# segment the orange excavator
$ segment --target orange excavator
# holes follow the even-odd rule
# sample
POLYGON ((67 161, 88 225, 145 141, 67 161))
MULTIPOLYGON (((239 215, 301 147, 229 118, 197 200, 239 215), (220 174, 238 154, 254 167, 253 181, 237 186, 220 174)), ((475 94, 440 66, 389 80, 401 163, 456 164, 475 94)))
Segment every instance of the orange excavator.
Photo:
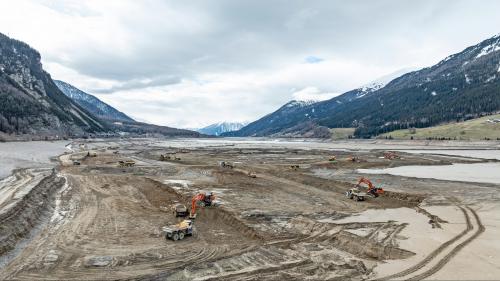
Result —
POLYGON ((208 206, 214 206, 215 196, 212 192, 200 192, 192 198, 192 204, 190 213, 189 218, 192 219, 196 218, 196 207, 199 206, 203 207, 208 206))
POLYGON ((384 193, 384 192, 383 188, 377 187, 375 187, 369 179, 362 177, 361 177, 358 182, 356 186, 357 187, 358 187, 363 183, 367 185, 368 187, 368 189, 366 193, 369 194, 374 195, 372 196, 377 197, 380 195, 384 193))

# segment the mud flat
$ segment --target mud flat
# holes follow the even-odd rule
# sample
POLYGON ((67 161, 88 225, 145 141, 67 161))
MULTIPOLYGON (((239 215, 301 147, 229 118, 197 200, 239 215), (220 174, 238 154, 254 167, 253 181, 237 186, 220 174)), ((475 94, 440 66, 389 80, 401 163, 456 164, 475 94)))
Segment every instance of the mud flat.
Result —
POLYGON ((45 168, 51 166, 57 165, 51 161, 51 158, 63 153, 63 152, 68 151, 67 146, 70 141, 56 141, 52 142, 40 141, 35 142, 10 142, 0 143, 0 179, 10 175, 14 169, 25 168, 36 168, 40 167, 45 168))
MULTIPOLYGON (((331 143, 261 139, 213 140, 116 139, 74 142, 70 153, 61 156, 54 172, 37 176, 28 173, 5 179, 1 206, 15 206, 20 213, 41 209, 31 222, 23 215, 22 230, 16 227, 20 223, 12 218, 2 218, 2 237, 19 237, 11 240, 5 239, 5 252, 11 253, 0 272, 0 279, 29 280, 117 280, 267 280, 470 279, 496 279, 500 278, 499 261, 499 197, 496 186, 488 183, 469 183, 384 174, 369 175, 375 184, 385 187, 386 193, 378 198, 368 197, 366 201, 356 202, 345 197, 346 190, 353 187, 361 175, 360 169, 392 169, 430 166, 434 167, 449 166, 458 161, 465 165, 488 164, 479 159, 459 159, 455 156, 400 152, 400 159, 383 159, 383 153, 391 143, 377 141, 331 143), (161 232, 161 227, 179 222, 169 207, 180 202, 190 207, 191 197, 201 191, 214 191, 220 206, 208 208, 200 207, 194 224, 195 234, 180 241, 166 240, 161 232), (16 194, 34 195, 32 201, 15 200, 16 194), (135 165, 128 167, 119 166, 118 161, 134 160, 135 165), (234 164, 234 169, 219 167, 219 160, 234 164), (161 162, 160 155, 176 156, 161 162), (8 231, 22 234, 7 235, 8 231), (257 177, 248 177, 249 172, 257 177)), ((454 147, 486 147, 484 143, 468 144, 454 143, 454 147)), ((414 148, 436 147, 431 143, 414 142, 414 148)), ((400 147, 411 148, 411 142, 396 143, 400 147)))

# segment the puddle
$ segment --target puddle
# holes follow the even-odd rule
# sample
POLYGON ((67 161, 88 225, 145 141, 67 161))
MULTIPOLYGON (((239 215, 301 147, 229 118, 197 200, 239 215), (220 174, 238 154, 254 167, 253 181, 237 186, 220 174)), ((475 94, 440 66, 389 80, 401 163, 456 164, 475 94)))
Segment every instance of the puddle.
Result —
POLYGON ((358 169, 357 171, 361 173, 372 174, 386 174, 409 177, 434 179, 443 180, 468 182, 489 183, 497 184, 500 180, 500 163, 474 163, 472 164, 457 164, 437 166, 436 165, 430 166, 404 166, 392 168, 380 169, 358 169))

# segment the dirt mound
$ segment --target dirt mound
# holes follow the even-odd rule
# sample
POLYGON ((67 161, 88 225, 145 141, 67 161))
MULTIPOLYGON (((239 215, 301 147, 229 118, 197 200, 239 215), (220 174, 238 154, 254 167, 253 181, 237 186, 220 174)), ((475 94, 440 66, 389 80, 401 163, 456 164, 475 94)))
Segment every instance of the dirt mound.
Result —
POLYGON ((62 187, 65 181, 64 178, 56 176, 55 171, 52 174, 44 179, 27 194, 14 206, 7 211, 0 214, 0 256, 13 249, 19 240, 26 237, 34 226, 42 220, 53 208, 53 203, 47 202, 53 202, 55 191, 62 187))
POLYGON ((383 197, 384 197, 397 200, 402 201, 406 203, 410 206, 416 206, 420 204, 425 198, 425 196, 423 195, 406 193, 389 191, 385 191, 383 195, 383 197))
POLYGON ((415 253, 392 246, 383 245, 367 238, 356 235, 346 231, 339 231, 331 240, 336 247, 359 257, 368 258, 379 260, 398 259, 402 259, 410 257, 414 255, 415 253))

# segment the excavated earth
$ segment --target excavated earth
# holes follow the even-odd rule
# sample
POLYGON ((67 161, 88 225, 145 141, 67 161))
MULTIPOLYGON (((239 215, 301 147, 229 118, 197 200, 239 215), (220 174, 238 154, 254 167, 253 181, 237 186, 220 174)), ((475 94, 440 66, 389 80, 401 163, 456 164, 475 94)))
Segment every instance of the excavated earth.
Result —
POLYGON ((493 200, 486 187, 481 185, 475 197, 464 195, 470 184, 455 183, 451 194, 448 182, 379 175, 373 178, 376 184, 382 183, 387 192, 382 196, 357 203, 345 197, 346 190, 353 187, 360 176, 356 169, 396 167, 402 165, 443 165, 466 160, 401 153, 402 158, 393 160, 383 159, 383 151, 373 150, 339 151, 268 146, 204 145, 197 147, 181 148, 155 141, 93 141, 83 145, 73 144, 74 150, 59 157, 59 166, 55 169, 24 169, 1 181, 0 191, 8 193, 0 204, 0 279, 23 280, 243 280, 345 280, 426 278, 438 272, 465 247, 486 229, 472 206, 487 197, 493 200), (191 197, 199 191, 214 191, 221 206, 200 209, 195 222, 195 234, 180 241, 165 240, 160 227, 178 222, 169 208, 179 202, 189 206, 191 197), (443 235, 443 242, 421 253, 419 247, 409 247, 411 222, 404 219, 409 210, 415 214, 422 232, 445 233, 455 215, 460 223, 450 228, 450 236, 443 235), (433 212, 444 206, 457 209, 451 218, 433 212), (159 161, 160 154, 172 153, 181 160, 159 161), (132 167, 118 167, 119 160, 133 160, 137 164, 132 167), (220 168, 217 161, 227 161, 234 164, 234 169, 220 168), (354 155, 361 160, 354 162, 346 159, 354 155), (247 177, 248 172, 256 173, 256 178, 247 177), (88 152, 97 153, 96 157, 86 156, 88 152), (337 161, 328 161, 333 154, 337 161))

